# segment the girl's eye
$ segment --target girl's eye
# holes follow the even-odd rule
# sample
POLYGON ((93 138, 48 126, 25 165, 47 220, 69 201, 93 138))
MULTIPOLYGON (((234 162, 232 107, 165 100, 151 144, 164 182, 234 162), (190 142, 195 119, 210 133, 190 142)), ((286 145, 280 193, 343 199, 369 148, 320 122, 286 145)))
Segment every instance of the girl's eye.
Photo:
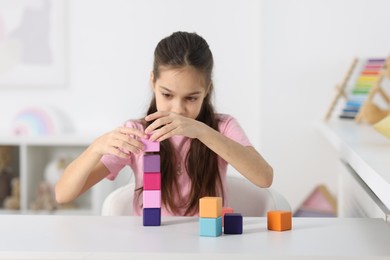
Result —
POLYGON ((162 96, 166 98, 168 98, 172 97, 172 95, 167 93, 162 93, 162 96))
POLYGON ((197 99, 197 97, 188 97, 187 100, 191 102, 195 102, 197 99))

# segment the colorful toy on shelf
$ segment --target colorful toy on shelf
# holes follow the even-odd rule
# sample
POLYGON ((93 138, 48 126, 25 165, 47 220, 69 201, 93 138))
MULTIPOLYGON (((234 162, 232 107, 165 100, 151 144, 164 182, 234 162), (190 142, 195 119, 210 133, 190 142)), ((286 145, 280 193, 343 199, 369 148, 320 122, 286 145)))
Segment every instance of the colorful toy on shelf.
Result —
POLYGON ((199 226, 200 236, 217 237, 222 235, 222 197, 204 197, 199 200, 199 226))
POLYGON ((360 118, 362 114, 360 112, 362 107, 367 99, 370 92, 374 86, 381 84, 383 77, 381 72, 383 67, 385 63, 385 59, 368 59, 365 63, 363 68, 359 75, 351 92, 349 95, 347 102, 339 118, 349 118, 354 119, 360 118))
POLYGON ((59 180, 65 169, 71 162, 74 158, 66 156, 60 156, 48 162, 44 170, 44 180, 40 182, 37 188, 35 200, 29 205, 32 210, 40 210, 53 211, 57 209, 73 209, 77 208, 75 203, 73 202, 58 204, 55 199, 54 189, 56 184, 59 180))
POLYGON ((376 75, 376 80, 372 80, 372 86, 369 92, 367 97, 363 103, 362 108, 356 116, 355 121, 358 123, 364 120, 368 122, 366 123, 374 124, 383 119, 386 115, 390 113, 390 98, 383 88, 382 84, 386 75, 387 65, 387 59, 379 59, 375 61, 379 64, 374 64, 369 67, 370 71, 373 71, 378 74, 372 74, 371 79, 376 75), (387 108, 386 110, 381 109, 374 104, 374 99, 377 94, 381 97, 384 103, 386 104, 387 108))
POLYGON ((59 180, 63 173, 66 167, 71 163, 74 158, 72 157, 63 156, 59 156, 58 158, 53 159, 47 163, 47 164, 44 171, 44 178, 46 182, 48 182, 53 190, 56 184, 59 180))
POLYGON ((20 180, 18 177, 14 177, 11 181, 11 195, 5 198, 3 205, 5 209, 15 210, 19 210, 20 208, 20 180))
POLYGON ((143 178, 144 182, 143 193, 143 226, 161 226, 161 177, 160 160, 160 156, 158 152, 160 151, 160 146, 159 142, 153 142, 148 139, 142 139, 143 144, 145 145, 144 166, 144 171, 143 178))
POLYGON ((373 126, 375 130, 382 134, 388 138, 390 139, 390 115, 389 115, 377 123, 373 126))
POLYGON ((370 124, 374 124, 380 121, 388 115, 389 115, 389 111, 387 110, 382 109, 371 100, 367 100, 364 105, 361 109, 360 113, 361 117, 359 118, 364 118, 366 122, 370 124))
POLYGON ((27 107, 17 112, 12 121, 12 133, 19 136, 40 136, 58 134, 65 134, 74 132, 74 128, 72 123, 70 119, 61 111, 57 109, 51 107, 37 106, 30 106, 32 107, 27 107))
POLYGON ((3 207, 3 203, 6 198, 11 195, 11 181, 13 177, 11 167, 11 157, 12 147, 8 146, 0 146, 0 208, 3 207))
POLYGON ((54 192, 52 188, 50 183, 46 181, 41 181, 38 186, 35 200, 30 204, 30 209, 35 211, 42 210, 48 211, 52 211, 56 210, 58 205, 54 197, 54 192))
POLYGON ((386 61, 386 74, 387 78, 389 78, 390 80, 390 56, 389 56, 386 61))
POLYGON ((314 189, 294 213, 294 217, 337 217, 337 204, 336 200, 328 190, 325 185, 320 185, 314 188, 314 189))
POLYGON ((381 109, 374 101, 375 94, 380 94, 384 102, 390 107, 390 99, 382 87, 382 83, 386 74, 387 64, 389 60, 381 59, 383 58, 375 59, 368 59, 359 61, 364 65, 357 74, 357 78, 353 85, 351 90, 347 93, 347 87, 350 81, 352 81, 352 76, 357 68, 358 61, 355 57, 341 85, 337 87, 337 92, 325 117, 325 121, 329 119, 340 97, 344 97, 347 101, 339 117, 345 119, 354 119, 358 123, 364 120, 370 124, 374 124, 386 116, 390 111, 390 109, 381 109))
POLYGON ((332 113, 336 106, 340 98, 344 98, 346 101, 348 98, 348 94, 347 96, 346 89, 347 85, 350 80, 353 73, 358 63, 358 59, 354 58, 341 84, 337 85, 336 88, 336 94, 332 101, 331 105, 328 110, 325 117, 325 120, 329 120, 332 114, 332 113))

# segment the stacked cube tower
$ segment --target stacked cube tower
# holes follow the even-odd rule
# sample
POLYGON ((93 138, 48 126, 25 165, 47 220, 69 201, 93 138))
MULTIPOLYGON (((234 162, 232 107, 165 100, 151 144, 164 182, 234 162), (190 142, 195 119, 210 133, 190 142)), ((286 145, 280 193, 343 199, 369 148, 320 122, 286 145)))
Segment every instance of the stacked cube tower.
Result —
POLYGON ((143 195, 143 226, 161 226, 161 181, 160 158, 160 146, 159 142, 153 142, 147 139, 142 139, 143 144, 145 145, 144 164, 144 169, 143 178, 144 182, 143 195))

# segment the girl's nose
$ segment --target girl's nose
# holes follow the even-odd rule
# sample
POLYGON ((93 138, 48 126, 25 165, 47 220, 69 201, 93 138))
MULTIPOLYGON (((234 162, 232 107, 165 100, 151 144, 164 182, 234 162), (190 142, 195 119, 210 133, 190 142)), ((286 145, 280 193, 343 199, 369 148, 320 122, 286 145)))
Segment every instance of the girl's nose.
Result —
POLYGON ((185 111, 185 107, 183 102, 180 100, 176 101, 175 101, 172 107, 172 112, 182 115, 183 115, 185 111))

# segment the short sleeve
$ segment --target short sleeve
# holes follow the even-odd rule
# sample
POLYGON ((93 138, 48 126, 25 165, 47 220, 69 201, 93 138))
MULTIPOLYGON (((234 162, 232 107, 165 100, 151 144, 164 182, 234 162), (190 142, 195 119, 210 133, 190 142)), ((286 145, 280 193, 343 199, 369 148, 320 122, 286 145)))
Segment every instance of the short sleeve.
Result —
POLYGON ((220 122, 219 123, 219 129, 222 134, 231 139, 239 143, 244 146, 252 146, 252 145, 244 131, 235 118, 229 115, 220 114, 219 117, 220 122))
MULTIPOLYGON (((102 162, 109 171, 110 172, 108 176, 106 178, 110 180, 114 180, 117 176, 120 171, 127 165, 131 165, 132 161, 134 161, 133 155, 132 155, 127 159, 122 158, 115 155, 109 154, 105 154, 107 155, 103 155, 100 161, 102 162)), ((130 121, 125 122, 124 126, 126 127, 138 129, 142 130, 143 128, 141 124, 136 121, 132 121, 128 120, 130 121)))
POLYGON ((110 180, 114 180, 117 176, 120 171, 127 165, 126 159, 121 158, 117 156, 113 155, 109 154, 111 155, 104 155, 101 159, 101 161, 106 167, 109 171, 110 173, 106 178, 110 180))

